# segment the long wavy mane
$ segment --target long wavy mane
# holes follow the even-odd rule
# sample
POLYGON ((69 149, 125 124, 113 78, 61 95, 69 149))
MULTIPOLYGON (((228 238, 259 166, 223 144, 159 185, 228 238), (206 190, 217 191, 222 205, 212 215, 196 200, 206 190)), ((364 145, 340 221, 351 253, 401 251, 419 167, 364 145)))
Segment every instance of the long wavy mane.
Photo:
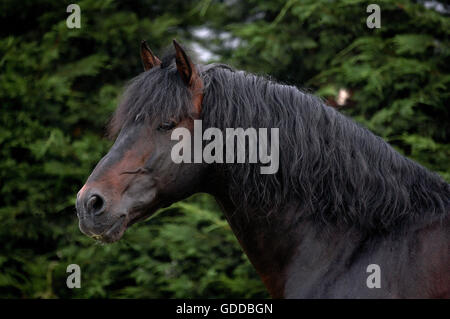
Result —
MULTIPOLYGON (((297 201, 301 214, 328 223, 346 224, 368 230, 383 230, 412 221, 432 221, 448 215, 450 208, 450 185, 440 177, 400 154, 380 138, 326 104, 322 100, 295 87, 279 84, 267 78, 236 70, 224 65, 198 66, 205 84, 202 112, 203 129, 210 127, 224 128, 251 127, 279 128, 280 146, 279 172, 272 175, 260 175, 259 164, 218 164, 229 178, 230 196, 238 208, 250 214, 263 211, 266 216, 275 214, 288 202, 297 201)), ((190 93, 176 73, 172 54, 163 58, 162 65, 140 75, 130 83, 111 122, 110 132, 113 136, 127 123, 138 120, 160 120, 189 116, 192 107, 190 93)))

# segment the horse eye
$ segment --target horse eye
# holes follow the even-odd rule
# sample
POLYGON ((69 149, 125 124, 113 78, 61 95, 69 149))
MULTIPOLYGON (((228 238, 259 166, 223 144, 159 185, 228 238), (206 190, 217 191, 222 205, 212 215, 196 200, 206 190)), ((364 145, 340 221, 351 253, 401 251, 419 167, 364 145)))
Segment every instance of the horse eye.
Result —
POLYGON ((168 131, 174 128, 174 127, 178 124, 173 121, 168 121, 170 122, 165 122, 159 125, 158 130, 163 131, 168 131))

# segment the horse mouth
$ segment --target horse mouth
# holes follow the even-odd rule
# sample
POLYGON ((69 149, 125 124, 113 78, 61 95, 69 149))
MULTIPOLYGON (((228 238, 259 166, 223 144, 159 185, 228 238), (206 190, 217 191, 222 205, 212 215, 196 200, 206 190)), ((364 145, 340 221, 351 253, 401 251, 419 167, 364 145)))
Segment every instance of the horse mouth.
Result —
POLYGON ((120 239, 125 231, 127 227, 126 222, 126 216, 122 215, 105 231, 101 234, 97 235, 98 234, 92 234, 91 237, 104 243, 111 243, 116 241, 120 239))
POLYGON ((99 234, 84 231, 87 235, 96 240, 103 243, 112 243, 120 240, 127 229, 134 224, 144 220, 154 214, 160 206, 160 205, 156 203, 145 209, 139 209, 137 208, 119 216, 106 230, 99 234))

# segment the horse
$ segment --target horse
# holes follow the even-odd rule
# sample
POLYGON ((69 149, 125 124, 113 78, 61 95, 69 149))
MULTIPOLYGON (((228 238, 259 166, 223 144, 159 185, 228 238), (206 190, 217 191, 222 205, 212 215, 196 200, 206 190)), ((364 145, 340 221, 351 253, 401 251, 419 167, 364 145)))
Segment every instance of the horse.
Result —
POLYGON ((212 195, 217 201, 238 241, 273 298, 450 298, 450 185, 439 176, 399 153, 385 141, 312 94, 269 78, 234 69, 226 64, 196 64, 180 44, 174 40, 172 51, 160 60, 143 40, 140 50, 144 71, 129 82, 108 127, 108 133, 115 141, 107 154, 101 159, 77 195, 76 206, 80 230, 95 239, 107 243, 118 241, 128 227, 151 216, 155 211, 200 192, 212 195), (273 174, 260 174, 261 163, 187 163, 173 163, 171 150, 176 142, 170 137, 177 127, 192 131, 197 120, 202 120, 203 128, 279 128, 279 170, 273 174))

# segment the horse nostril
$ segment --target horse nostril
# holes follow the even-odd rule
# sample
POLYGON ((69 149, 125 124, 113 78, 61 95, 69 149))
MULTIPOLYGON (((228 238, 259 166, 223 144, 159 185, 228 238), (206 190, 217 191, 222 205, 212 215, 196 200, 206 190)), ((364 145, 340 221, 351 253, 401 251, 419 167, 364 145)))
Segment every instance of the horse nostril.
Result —
POLYGON ((94 194, 88 199, 87 204, 87 211, 89 214, 93 214, 97 216, 103 213, 104 211, 104 202, 103 198, 99 195, 94 194))

